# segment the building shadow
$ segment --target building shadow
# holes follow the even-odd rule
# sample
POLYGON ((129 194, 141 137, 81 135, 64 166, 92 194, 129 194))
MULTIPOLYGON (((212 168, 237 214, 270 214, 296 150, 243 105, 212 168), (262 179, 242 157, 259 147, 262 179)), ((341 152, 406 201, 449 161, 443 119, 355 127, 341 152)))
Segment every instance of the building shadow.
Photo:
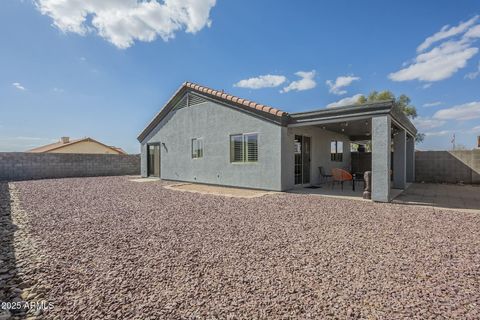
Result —
MULTIPOLYGON (((8 182, 0 181, 0 302, 5 302, 7 307, 9 303, 17 303, 21 301, 21 291, 20 287, 21 281, 18 275, 17 265, 15 256, 14 245, 14 234, 17 229, 12 220, 12 215, 11 199, 8 182)), ((8 310, 0 309, 0 317, 11 314, 10 315, 20 319, 25 318, 25 310, 18 308, 11 308, 8 310)))

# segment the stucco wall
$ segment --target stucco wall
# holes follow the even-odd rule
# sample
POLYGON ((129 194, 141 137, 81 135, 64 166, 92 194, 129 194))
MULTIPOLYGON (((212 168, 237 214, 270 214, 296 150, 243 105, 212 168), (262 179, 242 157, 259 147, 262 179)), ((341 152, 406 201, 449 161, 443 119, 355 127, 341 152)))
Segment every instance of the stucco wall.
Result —
POLYGON ((308 126, 302 127, 287 128, 283 132, 282 148, 284 152, 284 160, 283 165, 285 189, 290 189, 294 187, 294 135, 301 135, 309 136, 311 139, 311 161, 310 180, 312 184, 316 184, 320 183, 319 167, 322 166, 327 174, 330 174, 332 168, 350 168, 350 141, 347 136, 320 128, 316 126, 308 126), (336 140, 343 141, 343 162, 338 162, 331 161, 330 154, 331 140, 336 140))
POLYGON ((95 154, 119 154, 119 152, 106 147, 102 145, 92 141, 82 141, 73 144, 49 151, 49 153, 74 153, 95 154))
POLYGON ((98 154, 46 153, 4 152, 0 154, 0 180, 21 180, 72 177, 96 176, 119 175, 138 175, 140 170, 140 159, 139 155, 120 155, 98 154))
POLYGON ((146 151, 145 143, 161 143, 161 179, 184 181, 274 190, 282 190, 281 167, 281 136, 282 127, 255 116, 223 105, 208 101, 200 104, 172 111, 142 142, 142 176, 146 176, 147 172, 146 151), (258 133, 258 163, 230 163, 230 135, 240 133, 258 133), (204 158, 196 159, 191 158, 191 138, 203 138, 204 148, 204 158))

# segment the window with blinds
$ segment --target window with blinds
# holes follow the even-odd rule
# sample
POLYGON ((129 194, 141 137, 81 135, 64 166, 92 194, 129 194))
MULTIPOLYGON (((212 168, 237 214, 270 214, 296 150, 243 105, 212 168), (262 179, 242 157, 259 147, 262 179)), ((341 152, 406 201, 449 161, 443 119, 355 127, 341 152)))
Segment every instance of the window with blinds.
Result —
POLYGON ((246 162, 254 162, 258 161, 258 143, 257 134, 246 134, 245 136, 244 134, 245 155, 246 162))
POLYGON ((230 152, 231 162, 258 162, 258 134, 240 134, 236 135, 230 135, 230 152))
POLYGON ((201 138, 193 138, 191 141, 192 154, 192 158, 195 159, 204 157, 203 156, 203 139, 201 138))

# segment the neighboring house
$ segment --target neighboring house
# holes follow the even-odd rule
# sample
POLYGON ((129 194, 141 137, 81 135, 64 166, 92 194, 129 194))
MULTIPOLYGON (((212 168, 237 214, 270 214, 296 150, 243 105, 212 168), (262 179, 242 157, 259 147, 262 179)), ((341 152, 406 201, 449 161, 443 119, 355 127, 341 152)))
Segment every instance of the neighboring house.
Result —
POLYGON ((106 145, 98 141, 88 137, 72 140, 68 137, 62 137, 58 142, 46 145, 29 150, 26 152, 37 153, 66 153, 99 154, 128 154, 120 148, 106 145))
POLYGON ((406 182, 414 180, 414 139, 416 129, 406 116, 390 101, 289 114, 283 111, 186 81, 137 138, 141 145, 141 173, 143 177, 156 176, 164 179, 240 187, 284 191, 299 186, 306 186, 320 182, 319 166, 328 173, 334 168, 350 168, 350 142, 372 140, 372 199, 378 201, 389 201, 391 184, 390 173, 392 140, 394 151, 394 162, 393 187, 405 188, 406 182))

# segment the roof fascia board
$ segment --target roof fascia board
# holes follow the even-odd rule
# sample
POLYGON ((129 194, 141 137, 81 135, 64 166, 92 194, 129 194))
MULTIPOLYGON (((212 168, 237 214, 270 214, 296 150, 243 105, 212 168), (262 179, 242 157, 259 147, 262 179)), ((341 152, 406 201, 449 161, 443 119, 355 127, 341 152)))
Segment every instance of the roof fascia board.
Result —
POLYGON ((357 116, 351 115, 342 115, 327 117, 322 117, 311 119, 307 119, 297 120, 289 124, 288 123, 288 127, 298 127, 311 125, 324 124, 340 122, 345 121, 351 121, 367 119, 371 118, 374 116, 384 115, 388 115, 390 113, 383 111, 373 111, 371 112, 364 112, 357 116))
POLYGON ((408 132, 413 136, 417 136, 416 135, 418 131, 407 116, 397 108, 393 108, 391 112, 390 112, 392 119, 394 119, 398 126, 399 126, 408 132))
POLYGON ((318 115, 339 114, 337 113, 349 114, 368 111, 369 110, 386 109, 390 110, 393 106, 393 101, 387 100, 389 101, 385 101, 372 103, 357 105, 353 105, 333 108, 325 109, 319 109, 315 110, 296 113, 292 113, 289 115, 293 118, 318 115))
POLYGON ((391 117, 391 121, 398 127, 399 127, 403 130, 404 130, 410 135, 414 137, 416 136, 416 133, 414 133, 405 126, 400 122, 393 117, 391 117))
POLYGON ((145 139, 148 135, 160 122, 163 117, 170 112, 170 111, 183 96, 187 89, 183 84, 170 98, 164 105, 160 110, 152 119, 149 123, 142 131, 138 136, 137 139, 140 143, 143 143, 145 139))

